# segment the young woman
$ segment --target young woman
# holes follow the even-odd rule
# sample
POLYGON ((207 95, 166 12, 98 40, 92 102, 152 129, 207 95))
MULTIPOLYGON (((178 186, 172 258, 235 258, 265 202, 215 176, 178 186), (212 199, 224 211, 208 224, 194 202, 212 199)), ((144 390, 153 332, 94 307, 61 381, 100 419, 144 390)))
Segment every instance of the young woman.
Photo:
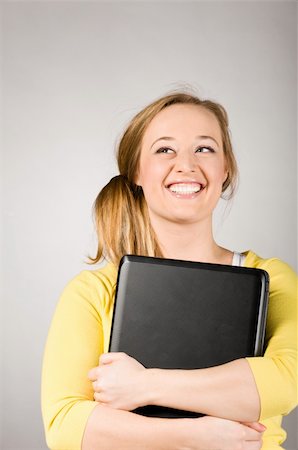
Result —
POLYGON ((237 450, 278 449, 285 439, 286 433, 281 427, 282 415, 288 414, 297 404, 297 322, 296 275, 288 265, 276 258, 262 259, 250 250, 240 254, 220 246, 215 242, 212 231, 212 214, 221 195, 226 192, 234 193, 237 171, 229 135, 227 113, 219 104, 181 92, 162 97, 145 108, 132 119, 119 144, 118 153, 119 175, 113 178, 102 190, 96 199, 95 210, 98 235, 98 252, 92 263, 106 259, 106 265, 100 269, 80 272, 66 287, 60 299, 50 328, 44 356, 42 380, 42 409, 47 442, 50 449, 72 450, 149 449, 237 450), (213 368, 192 370, 173 370, 147 369, 131 357, 122 353, 107 353, 109 340, 118 263, 124 254, 135 254, 223 264, 235 264, 264 269, 270 274, 270 292, 265 357, 243 358, 213 368), (194 419, 167 419, 143 417, 130 412, 134 407, 153 404, 201 412, 207 415, 194 419))

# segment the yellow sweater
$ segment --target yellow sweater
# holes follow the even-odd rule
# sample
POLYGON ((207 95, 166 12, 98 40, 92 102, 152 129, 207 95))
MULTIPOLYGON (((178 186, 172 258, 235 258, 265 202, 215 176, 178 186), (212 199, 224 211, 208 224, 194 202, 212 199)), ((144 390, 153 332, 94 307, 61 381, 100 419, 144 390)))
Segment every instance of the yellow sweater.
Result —
MULTIPOLYGON (((88 417, 97 404, 93 399, 92 385, 87 376, 88 371, 97 365, 100 354, 108 351, 117 269, 113 264, 108 264, 102 269, 81 271, 65 288, 58 303, 49 331, 45 348, 42 372, 42 412, 47 444, 51 450, 79 450, 88 417)), ((247 267, 262 268, 270 274, 270 291, 266 337, 266 351, 264 357, 251 357, 247 359, 255 378, 261 401, 261 414, 260 421, 268 428, 263 436, 263 450, 279 449, 286 438, 286 432, 281 428, 282 416, 288 414, 297 404, 297 278, 295 273, 287 264, 276 258, 262 259, 251 251, 247 251, 244 265, 247 267)))

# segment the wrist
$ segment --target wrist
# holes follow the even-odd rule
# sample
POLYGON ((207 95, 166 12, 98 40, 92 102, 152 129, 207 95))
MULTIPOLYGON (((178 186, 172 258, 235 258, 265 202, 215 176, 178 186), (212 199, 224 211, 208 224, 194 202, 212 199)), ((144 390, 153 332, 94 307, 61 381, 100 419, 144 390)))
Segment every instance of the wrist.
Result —
MULTIPOLYGON (((206 450, 206 448, 200 446, 198 439, 198 435, 195 421, 198 419, 168 419, 150 418, 146 418, 146 422, 149 428, 148 432, 151 439, 152 438, 158 443, 158 447, 152 446, 154 448, 170 450, 206 450)), ((151 448, 149 444, 147 448, 151 448)))
POLYGON ((205 445, 205 440, 203 436, 203 424, 201 423, 201 419, 173 419, 174 426, 172 431, 176 434, 175 437, 175 450, 212 450, 205 445))
POLYGON ((150 368, 145 370, 144 374, 143 385, 143 399, 142 397, 143 405, 141 406, 148 405, 159 405, 158 399, 159 397, 159 391, 160 377, 162 369, 150 368))

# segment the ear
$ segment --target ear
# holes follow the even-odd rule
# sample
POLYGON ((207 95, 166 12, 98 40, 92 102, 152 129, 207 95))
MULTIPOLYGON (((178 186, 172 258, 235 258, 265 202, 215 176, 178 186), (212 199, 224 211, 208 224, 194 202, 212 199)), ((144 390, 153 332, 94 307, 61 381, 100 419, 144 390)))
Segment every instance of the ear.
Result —
POLYGON ((228 179, 229 177, 229 171, 226 169, 224 173, 222 185, 223 186, 228 179))
POLYGON ((229 176, 229 167, 228 162, 225 156, 224 161, 224 169, 223 180, 223 184, 225 183, 229 176))
POLYGON ((134 182, 137 186, 142 187, 140 174, 139 171, 138 171, 135 176, 134 181, 134 182))

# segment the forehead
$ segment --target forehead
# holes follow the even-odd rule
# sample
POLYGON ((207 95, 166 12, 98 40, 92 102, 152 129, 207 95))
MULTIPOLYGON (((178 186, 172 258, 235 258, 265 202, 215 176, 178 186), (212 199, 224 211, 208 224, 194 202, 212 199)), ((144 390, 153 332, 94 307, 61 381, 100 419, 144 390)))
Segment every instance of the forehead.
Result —
POLYGON ((221 131, 220 126, 216 117, 212 112, 203 107, 198 105, 180 104, 176 104, 165 108, 156 115, 149 124, 143 136, 143 142, 149 144, 150 142, 163 136, 170 136, 178 139, 186 136, 192 139, 195 135, 210 136, 221 142, 221 131))

